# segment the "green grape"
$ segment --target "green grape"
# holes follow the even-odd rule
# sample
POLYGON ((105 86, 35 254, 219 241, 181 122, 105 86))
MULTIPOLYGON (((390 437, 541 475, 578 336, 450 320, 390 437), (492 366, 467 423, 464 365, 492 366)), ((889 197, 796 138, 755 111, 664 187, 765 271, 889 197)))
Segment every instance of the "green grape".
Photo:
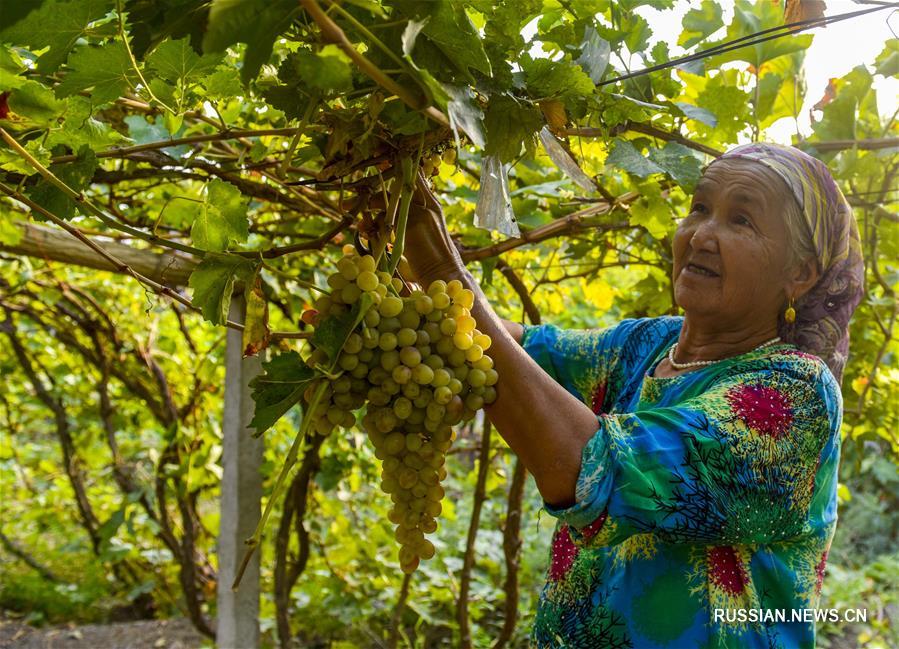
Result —
POLYGON ((427 294, 432 297, 438 293, 445 293, 447 284, 441 280, 434 280, 429 286, 427 290, 427 294))
POLYGON ((406 385, 412 378, 412 371, 407 365, 399 365, 392 370, 392 379, 399 385, 406 385))
POLYGON ((421 315, 427 315, 434 310, 434 306, 433 301, 429 295, 422 295, 413 299, 414 301, 415 310, 421 315))
POLYGON ((359 364, 359 359, 357 355, 353 354, 343 353, 338 360, 338 364, 343 370, 350 371, 357 367, 359 364))
POLYGON ((455 297, 464 287, 462 283, 458 279, 453 279, 446 284, 445 292, 451 297, 455 297))
POLYGON ((480 369, 474 368, 469 371, 467 379, 469 385, 475 388, 484 386, 486 382, 486 373, 480 369))
POLYGON ((467 309, 472 309, 474 302, 474 294, 471 290, 467 289, 462 289, 454 298, 454 302, 467 309))
POLYGON ((379 326, 379 330, 382 332, 387 332, 396 333, 401 329, 401 325, 398 318, 392 317, 388 318, 383 318, 379 326))
POLYGON ((435 310, 442 311, 450 307, 451 301, 451 297, 444 292, 436 292, 438 293, 429 294, 432 300, 432 303, 435 310))
POLYGON ((439 386, 434 391, 434 399, 438 404, 444 405, 448 403, 452 398, 453 394, 450 388, 446 386, 439 386))
POLYGON ((420 315, 412 308, 404 307, 403 311, 399 314, 398 318, 402 327, 415 330, 420 326, 421 319, 420 315))
POLYGON ((358 300, 362 293, 362 291, 354 284, 348 284, 342 288, 340 293, 341 299, 345 304, 353 304, 358 300))
POLYGON ((391 332, 385 332, 380 334, 378 343, 378 347, 385 352, 393 350, 397 347, 398 341, 397 335, 391 332))
POLYGON ((359 270, 357 266, 353 261, 351 257, 342 257, 337 263, 338 272, 348 281, 352 281, 356 279, 359 273, 359 270))
POLYGON ((399 352, 400 361, 409 368, 413 368, 417 366, 421 363, 421 355, 417 348, 413 347, 403 347, 399 352))
POLYGON ((464 351, 472 347, 473 341, 471 334, 462 332, 457 332, 453 337, 453 342, 457 349, 464 351))
POLYGON ((411 378, 416 384, 425 385, 429 385, 434 380, 435 372, 428 364, 421 363, 412 368, 411 378))
POLYGON ((395 367, 400 364, 400 356, 398 351, 394 349, 381 353, 380 363, 381 367, 388 372, 392 372, 395 367))
POLYGON ((374 259, 371 255, 366 255, 358 258, 357 265, 360 271, 374 272, 376 268, 376 263, 374 259))
POLYGON ((401 328, 396 335, 397 345, 401 347, 407 347, 415 345, 418 339, 418 335, 415 329, 409 328, 401 328))
POLYGON ((440 323, 440 330, 442 335, 449 337, 453 337, 456 333, 457 329, 457 325, 455 320, 448 318, 444 318, 440 323))
POLYGON ((411 413, 413 408, 412 402, 407 397, 398 397, 393 403, 393 410, 395 415, 400 419, 407 419, 411 413))
POLYGON ((358 274, 355 280, 357 288, 362 291, 371 292, 376 290, 379 284, 378 278, 373 271, 363 271, 358 274))
POLYGON ((363 349, 363 338, 356 332, 350 334, 343 346, 344 351, 350 354, 357 354, 363 349))

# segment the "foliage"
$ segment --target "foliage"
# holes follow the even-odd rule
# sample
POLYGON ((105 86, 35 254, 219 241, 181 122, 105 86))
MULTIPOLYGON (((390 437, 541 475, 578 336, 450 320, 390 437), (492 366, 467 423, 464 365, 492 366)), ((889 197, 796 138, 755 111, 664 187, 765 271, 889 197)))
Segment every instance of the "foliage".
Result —
MULTIPOLYGON (((3 431, 0 453, 4 532, 20 551, 2 550, 0 605, 52 621, 98 619, 129 603, 142 614, 186 614, 203 630, 215 613, 215 562, 225 326, 232 295, 251 302, 243 346, 267 355, 267 376, 286 380, 259 405, 256 428, 268 428, 264 469, 269 489, 298 428, 302 375, 289 360, 307 353, 301 316, 353 236, 375 242, 391 227, 382 213, 369 211, 370 197, 391 189, 399 157, 457 149, 455 165, 441 165, 434 179, 464 257, 501 315, 518 320, 535 313, 562 326, 598 326, 626 318, 676 313, 669 280, 671 236, 708 153, 764 135, 777 122, 796 119, 805 93, 800 70, 811 35, 791 35, 624 81, 615 76, 671 59, 666 43, 649 47, 651 29, 638 7, 670 8, 667 1, 541 0, 512 1, 302 0, 42 0, 5 9, 0 35, 0 189, 10 197, 0 204, 0 341, 0 368, 9 380, 0 401, 3 431), (28 257, 20 246, 34 226, 75 228, 101 245, 120 243, 157 255, 157 275, 141 279, 61 264, 52 252, 28 257), (472 226, 479 194, 503 198, 503 185, 479 174, 492 155, 507 175, 508 199, 523 237, 508 239, 472 226), (188 286, 172 286, 181 302, 158 295, 175 255, 195 265, 188 286), (538 144, 543 126, 558 144, 552 156, 538 144), (559 171, 559 148, 583 173, 559 171), (57 583, 26 565, 23 553, 49 570, 57 583)), ((811 137, 795 143, 826 160, 857 211, 867 263, 867 294, 852 324, 852 355, 844 377, 843 508, 823 597, 838 606, 876 602, 880 617, 859 628, 822 628, 825 639, 848 633, 853 643, 896 644, 896 564, 899 371, 895 363, 899 243, 896 187, 899 121, 878 115, 873 79, 896 73, 896 39, 874 61, 834 81, 815 111, 811 137), (891 139, 889 147, 868 148, 843 141, 891 139)), ((388 640, 394 618, 401 622, 398 639, 412 646, 458 645, 456 596, 477 471, 478 429, 463 430, 449 466, 450 483, 436 559, 412 578, 403 610, 394 610, 403 586, 391 559, 386 502, 376 491, 377 463, 360 432, 329 438, 319 452, 307 445, 309 490, 292 488, 283 504, 286 550, 278 560, 278 530, 269 529, 262 545, 264 631, 273 644, 283 623, 307 645, 341 641, 364 647, 388 640), (276 566, 295 565, 306 549, 309 561, 280 605, 274 589, 276 566), (291 532, 291 516, 305 522, 306 538, 291 532)), ((487 479, 471 592, 472 645, 487 646, 501 633, 505 611, 503 532, 514 463, 497 441, 487 479)), ((706 0, 687 13, 678 43, 692 52, 784 22, 775 2, 738 0, 731 24, 723 26, 719 4, 706 0)), ((529 482, 523 501, 518 624, 508 644, 523 645, 544 568, 549 519, 538 520, 539 497, 529 482)))

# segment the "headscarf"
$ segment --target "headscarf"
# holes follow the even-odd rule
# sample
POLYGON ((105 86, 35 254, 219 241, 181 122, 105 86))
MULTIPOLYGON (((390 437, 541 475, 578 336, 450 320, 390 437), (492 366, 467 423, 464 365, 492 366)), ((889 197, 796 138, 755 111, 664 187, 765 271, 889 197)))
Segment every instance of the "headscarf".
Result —
POLYGON ((718 159, 741 158, 759 162, 778 174, 785 182, 798 203, 813 244, 821 273, 818 282, 795 303, 796 321, 791 325, 780 316, 778 331, 783 341, 795 344, 800 350, 820 357, 828 366, 839 383, 847 360, 849 343, 849 321, 863 294, 864 269, 861 244, 857 226, 849 205, 824 163, 795 147, 766 143, 751 143, 733 148, 718 159))

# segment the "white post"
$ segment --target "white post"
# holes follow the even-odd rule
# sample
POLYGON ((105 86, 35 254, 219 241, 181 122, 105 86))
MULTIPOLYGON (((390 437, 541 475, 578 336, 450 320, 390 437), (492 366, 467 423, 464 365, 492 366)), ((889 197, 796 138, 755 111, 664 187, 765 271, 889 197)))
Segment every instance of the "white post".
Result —
MULTIPOLYGON (((232 592, 231 586, 247 546, 243 542, 252 535, 260 518, 260 504, 262 493, 261 465, 263 458, 263 444, 261 439, 254 439, 247 427, 253 416, 254 406, 248 383, 261 372, 261 360, 257 357, 243 358, 242 333, 229 328, 227 334, 223 434, 223 474, 221 484, 220 527, 218 544, 217 647, 224 649, 257 649, 259 645, 259 551, 255 553, 244 574, 238 592, 232 592)), ((245 318, 245 301, 240 294, 232 299, 229 315, 230 320, 243 323, 245 318)))

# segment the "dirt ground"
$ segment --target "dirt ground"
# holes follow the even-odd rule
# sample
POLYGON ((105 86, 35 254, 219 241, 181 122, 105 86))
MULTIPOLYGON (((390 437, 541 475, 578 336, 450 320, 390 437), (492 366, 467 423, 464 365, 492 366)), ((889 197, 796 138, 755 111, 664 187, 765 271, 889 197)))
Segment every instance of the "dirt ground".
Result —
POLYGON ((94 625, 36 628, 15 620, 0 618, 0 648, 5 649, 200 649, 203 645, 203 638, 186 619, 155 620, 94 625))

